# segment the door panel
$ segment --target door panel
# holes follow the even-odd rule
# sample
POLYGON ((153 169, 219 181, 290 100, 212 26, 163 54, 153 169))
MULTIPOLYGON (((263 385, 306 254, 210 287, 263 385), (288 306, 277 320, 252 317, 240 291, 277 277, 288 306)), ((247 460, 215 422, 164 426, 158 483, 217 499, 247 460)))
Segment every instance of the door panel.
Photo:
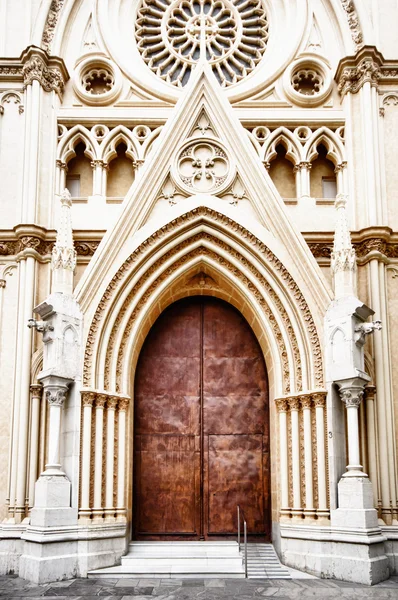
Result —
POLYGON ((225 302, 209 297, 195 297, 176 302, 159 317, 145 341, 137 367, 135 389, 134 454, 134 536, 141 539, 204 539, 236 534, 236 504, 240 504, 246 515, 249 533, 268 536, 269 530, 269 449, 267 379, 263 358, 254 334, 241 314, 225 302))

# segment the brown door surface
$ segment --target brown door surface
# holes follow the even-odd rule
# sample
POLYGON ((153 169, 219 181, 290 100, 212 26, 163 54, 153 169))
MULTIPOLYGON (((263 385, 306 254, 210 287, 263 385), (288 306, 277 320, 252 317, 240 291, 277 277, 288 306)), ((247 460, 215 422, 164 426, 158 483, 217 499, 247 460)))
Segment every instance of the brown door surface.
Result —
POLYGON ((136 371, 134 407, 134 539, 189 539, 193 540, 219 538, 237 533, 236 506, 240 503, 247 520, 249 533, 269 538, 269 429, 267 382, 264 360, 255 336, 242 315, 229 304, 211 297, 194 297, 179 301, 164 311, 152 328, 143 346, 136 371))

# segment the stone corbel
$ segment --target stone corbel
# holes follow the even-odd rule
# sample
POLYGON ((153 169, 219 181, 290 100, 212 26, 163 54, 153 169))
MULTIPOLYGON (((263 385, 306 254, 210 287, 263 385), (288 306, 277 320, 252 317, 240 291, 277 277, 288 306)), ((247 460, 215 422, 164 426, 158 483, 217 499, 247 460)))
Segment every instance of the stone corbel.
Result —
POLYGON ((363 346, 366 340, 366 336, 372 334, 376 330, 382 330, 382 322, 379 320, 374 320, 376 321, 362 323, 355 327, 355 332, 356 334, 355 339, 355 343, 359 346, 363 346))

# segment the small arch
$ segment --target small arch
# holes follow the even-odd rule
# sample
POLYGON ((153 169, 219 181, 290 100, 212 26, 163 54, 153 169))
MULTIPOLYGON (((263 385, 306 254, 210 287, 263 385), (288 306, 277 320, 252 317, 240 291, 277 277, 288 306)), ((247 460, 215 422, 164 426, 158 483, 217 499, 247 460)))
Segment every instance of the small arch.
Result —
POLYGON ((130 130, 121 124, 110 131, 102 141, 100 149, 100 158, 107 164, 117 157, 117 148, 120 143, 124 143, 126 147, 126 156, 134 161, 141 157, 139 155, 139 150, 130 130))
POLYGON ((271 133, 264 147, 264 154, 263 158, 264 162, 271 162, 277 155, 277 151, 276 149, 278 145, 282 144, 286 150, 286 157, 295 167, 301 160, 301 149, 291 131, 284 127, 280 127, 271 133))
POLYGON ((297 198, 296 180, 292 164, 288 157, 288 153, 284 141, 283 140, 274 148, 273 157, 270 162, 269 170, 269 174, 274 184, 282 198, 297 198))
POLYGON ((85 156, 91 160, 97 160, 99 153, 98 144, 87 128, 81 125, 76 125, 65 134, 61 139, 58 146, 57 159, 66 163, 75 156, 75 148, 80 143, 84 143, 85 147, 85 156))
POLYGON ((311 164, 310 179, 310 193, 311 197, 321 199, 332 199, 336 198, 337 192, 337 181, 334 164, 328 157, 330 153, 321 141, 316 148, 316 157, 311 164))
POLYGON ((91 166, 91 162, 87 155, 87 148, 84 142, 80 140, 73 150, 74 155, 67 164, 68 169, 66 177, 66 187, 71 194, 72 198, 87 198, 93 193, 93 171, 91 166))
POLYGON ((313 162, 318 157, 318 153, 317 149, 319 145, 323 145, 327 152, 326 156, 328 160, 332 162, 335 167, 346 160, 344 147, 341 141, 335 133, 326 127, 321 127, 314 132, 304 146, 304 160, 308 162, 313 162))
POLYGON ((123 199, 134 181, 134 164, 131 159, 131 153, 125 143, 121 140, 116 147, 108 166, 109 168, 107 178, 107 187, 106 194, 107 198, 118 199, 123 199))

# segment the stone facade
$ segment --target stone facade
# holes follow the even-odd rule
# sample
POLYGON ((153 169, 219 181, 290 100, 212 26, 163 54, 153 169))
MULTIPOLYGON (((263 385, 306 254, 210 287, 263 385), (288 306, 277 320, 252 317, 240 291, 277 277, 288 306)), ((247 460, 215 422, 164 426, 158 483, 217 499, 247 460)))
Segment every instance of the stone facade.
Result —
POLYGON ((398 36, 389 25, 398 18, 398 8, 367 7, 354 0, 289 2, 260 0, 247 6, 237 0, 222 0, 222 14, 213 2, 148 2, 52 0, 21 12, 19 2, 4 2, 0 10, 0 349, 3 421, 0 440, 0 573, 16 572, 37 583, 85 575, 92 569, 117 564, 131 540, 134 374, 142 344, 158 315, 173 302, 188 295, 211 295, 228 301, 242 313, 258 338, 269 375, 272 540, 284 564, 322 576, 373 584, 397 573, 397 371, 396 282, 398 270, 398 224, 395 149, 398 138, 398 36))

